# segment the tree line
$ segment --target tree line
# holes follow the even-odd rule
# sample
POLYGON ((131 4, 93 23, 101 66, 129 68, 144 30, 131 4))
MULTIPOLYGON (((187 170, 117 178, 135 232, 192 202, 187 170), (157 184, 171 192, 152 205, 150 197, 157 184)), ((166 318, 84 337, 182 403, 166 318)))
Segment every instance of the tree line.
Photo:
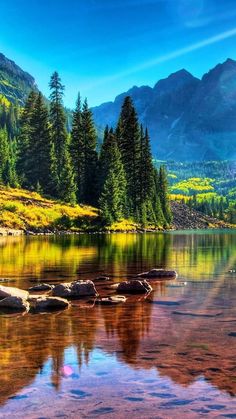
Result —
POLYGON ((167 175, 164 166, 156 169, 153 164, 148 130, 139 124, 136 111, 130 97, 125 98, 117 124, 115 128, 105 127, 103 143, 98 150, 97 135, 92 114, 86 98, 82 104, 79 94, 73 116, 71 133, 67 130, 67 121, 63 104, 64 87, 57 72, 52 75, 50 82, 50 100, 48 104, 40 92, 31 92, 21 113, 17 137, 12 137, 6 124, 0 131, 0 181, 11 186, 19 186, 36 191, 72 204, 78 203, 97 206, 101 209, 102 219, 106 225, 125 218, 131 219, 143 225, 164 226, 170 226, 172 218, 168 195, 167 175))

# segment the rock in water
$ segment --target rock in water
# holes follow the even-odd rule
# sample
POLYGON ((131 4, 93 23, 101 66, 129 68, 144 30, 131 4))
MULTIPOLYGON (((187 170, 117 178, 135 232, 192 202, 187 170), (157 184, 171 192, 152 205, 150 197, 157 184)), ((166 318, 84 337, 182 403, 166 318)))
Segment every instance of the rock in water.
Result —
POLYGON ((33 286, 29 288, 29 291, 49 291, 53 289, 55 287, 52 285, 48 285, 50 284, 41 283, 43 284, 40 284, 33 286))
POLYGON ((152 269, 152 270, 138 274, 137 277, 152 279, 156 279, 154 278, 160 279, 177 278, 178 275, 176 271, 174 270, 156 269, 152 269))
POLYGON ((64 283, 56 285, 52 292, 53 295, 56 296, 68 298, 75 298, 87 296, 98 296, 98 294, 93 282, 89 280, 87 281, 77 281, 70 283, 64 283))
POLYGON ((123 303, 127 300, 125 296, 120 296, 121 295, 117 296, 112 296, 101 298, 101 299, 96 301, 96 303, 103 305, 115 305, 123 303))
POLYGON ((35 300, 35 309, 38 311, 44 311, 56 309, 64 309, 69 307, 70 305, 70 303, 65 299, 58 297, 50 297, 44 296, 46 297, 41 297, 35 300))
POLYGON ((13 287, 8 287, 0 285, 0 299, 8 297, 18 297, 27 300, 29 295, 28 291, 26 291, 13 287))
POLYGON ((30 307, 29 303, 24 299, 20 297, 14 296, 9 296, 11 297, 7 297, 0 301, 0 308, 4 308, 15 311, 26 311, 28 312, 30 307))
POLYGON ((123 293, 126 294, 142 294, 147 293, 152 291, 152 288, 150 284, 146 281, 135 280, 131 280, 131 281, 120 282, 117 288, 117 292, 123 293))

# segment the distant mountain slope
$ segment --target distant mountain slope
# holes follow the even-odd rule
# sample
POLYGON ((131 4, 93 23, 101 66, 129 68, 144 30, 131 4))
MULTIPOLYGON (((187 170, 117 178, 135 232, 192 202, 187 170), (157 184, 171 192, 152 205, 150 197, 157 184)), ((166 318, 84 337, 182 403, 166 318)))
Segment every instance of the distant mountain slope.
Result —
POLYGON ((116 97, 115 102, 109 102, 93 108, 95 122, 99 128, 103 128, 106 124, 115 125, 117 120, 122 102, 125 96, 131 95, 142 123, 148 126, 150 132, 153 152, 159 159, 184 161, 205 160, 236 160, 236 61, 229 59, 225 63, 220 64, 203 76, 200 81, 185 70, 181 70, 160 81, 152 88, 147 86, 135 87, 116 97))
POLYGON ((10 102, 16 104, 23 105, 30 91, 33 89, 37 90, 37 87, 34 78, 26 72, 24 71, 12 61, 7 58, 2 54, 0 52, 0 98, 5 99, 10 102))

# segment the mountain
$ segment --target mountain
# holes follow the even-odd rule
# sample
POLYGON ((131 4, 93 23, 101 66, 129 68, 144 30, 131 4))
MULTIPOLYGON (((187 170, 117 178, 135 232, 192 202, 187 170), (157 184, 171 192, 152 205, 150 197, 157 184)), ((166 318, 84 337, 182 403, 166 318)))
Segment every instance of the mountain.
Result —
POLYGON ((131 89, 115 98, 114 102, 105 103, 93 109, 95 123, 101 129, 107 124, 115 126, 124 97, 130 95, 133 100, 141 122, 149 128, 152 144, 153 153, 158 159, 184 161, 203 160, 236 160, 236 61, 228 59, 223 64, 219 64, 200 79, 196 78, 187 71, 183 69, 156 83, 154 87, 145 86, 139 87, 135 86, 131 89))
POLYGON ((0 99, 6 103, 12 103, 16 104, 23 105, 28 95, 31 90, 38 90, 34 79, 31 75, 24 71, 17 65, 12 61, 7 58, 0 52, 0 99))

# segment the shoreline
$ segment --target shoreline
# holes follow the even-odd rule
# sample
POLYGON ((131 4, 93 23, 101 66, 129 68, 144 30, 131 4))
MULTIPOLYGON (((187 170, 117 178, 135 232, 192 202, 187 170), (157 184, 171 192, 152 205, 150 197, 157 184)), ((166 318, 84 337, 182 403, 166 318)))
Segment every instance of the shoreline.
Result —
POLYGON ((5 228, 4 227, 0 228, 0 237, 8 237, 13 236, 11 237, 32 236, 53 236, 76 235, 82 235, 86 234, 90 235, 117 234, 134 234, 157 233, 163 233, 183 231, 198 231, 203 230, 207 231, 222 230, 236 230, 236 226, 232 225, 228 225, 219 225, 213 226, 194 228, 181 228, 159 229, 146 229, 124 230, 90 230, 84 231, 62 230, 52 231, 48 230, 42 231, 44 229, 38 231, 13 229, 5 228))

